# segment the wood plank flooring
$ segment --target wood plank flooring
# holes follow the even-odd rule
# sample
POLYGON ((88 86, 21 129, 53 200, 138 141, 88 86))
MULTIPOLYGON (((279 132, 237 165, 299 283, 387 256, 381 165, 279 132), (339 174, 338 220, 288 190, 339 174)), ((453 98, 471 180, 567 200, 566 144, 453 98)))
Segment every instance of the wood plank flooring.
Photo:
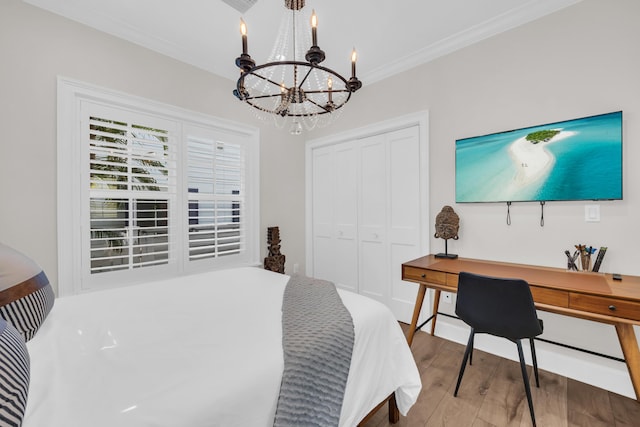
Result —
MULTIPOLYGON (((422 378, 423 388, 417 402, 405 417, 401 417, 397 427, 421 426, 428 427, 498 427, 509 426, 528 427, 532 425, 525 394, 519 364, 478 350, 474 351, 473 365, 466 369, 457 398, 452 396, 464 350, 464 346, 419 331, 414 338, 412 349, 422 378)), ((564 377, 540 369, 540 388, 536 388, 531 368, 529 367, 532 395, 538 427, 640 427, 640 402, 564 377)), ((387 419, 387 410, 384 406, 364 427, 383 427, 392 426, 387 419)), ((401 324, 406 331, 407 325, 401 324)))

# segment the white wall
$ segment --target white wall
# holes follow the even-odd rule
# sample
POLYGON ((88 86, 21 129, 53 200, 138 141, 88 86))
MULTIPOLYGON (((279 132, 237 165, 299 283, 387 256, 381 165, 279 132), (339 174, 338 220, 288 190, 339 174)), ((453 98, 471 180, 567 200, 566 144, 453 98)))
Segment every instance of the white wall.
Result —
MULTIPOLYGON (((461 50, 387 80, 364 86, 348 105, 336 126, 322 132, 329 134, 421 110, 430 110, 430 220, 432 237, 435 216, 444 205, 451 205, 461 218, 460 240, 449 242, 449 251, 467 257, 561 267, 566 267, 564 251, 579 243, 609 247, 601 271, 640 275, 636 241, 640 236, 640 169, 635 164, 640 157, 640 52, 637 43, 640 38, 640 3, 636 0, 585 0, 576 5, 461 50), (512 226, 506 226, 506 204, 455 204, 454 145, 456 139, 619 110, 624 112, 624 201, 600 202, 602 220, 598 223, 585 223, 584 204, 593 202, 550 202, 545 205, 545 226, 540 228, 540 205, 533 203, 516 203, 511 206, 512 226)), ((614 327, 544 313, 546 338, 621 357, 614 327)), ((598 384, 632 395, 624 364, 578 354, 578 358, 594 365, 611 367, 616 373, 608 384, 598 384)), ((549 369, 560 361, 565 351, 552 346, 541 345, 543 354, 547 348, 553 353, 541 357, 541 367, 549 369)), ((572 376, 591 381, 586 372, 574 372, 569 361, 565 367, 554 367, 572 376)), ((441 331, 453 338, 456 321, 441 319, 441 331)), ((430 247, 436 251, 444 251, 444 241, 431 237, 430 247)), ((441 304, 441 310, 453 312, 453 305, 441 304)), ((583 371, 590 365, 579 365, 583 371)))
POLYGON ((304 267, 304 142, 255 119, 252 111, 235 99, 231 93, 235 83, 145 49, 28 5, 18 0, 2 0, 0 7, 0 140, 0 240, 32 256, 43 268, 57 288, 56 175, 56 76, 60 75, 223 118, 261 127, 261 224, 262 258, 267 254, 266 227, 276 225, 280 226, 283 253, 287 256, 286 270, 290 272, 294 262, 304 267))

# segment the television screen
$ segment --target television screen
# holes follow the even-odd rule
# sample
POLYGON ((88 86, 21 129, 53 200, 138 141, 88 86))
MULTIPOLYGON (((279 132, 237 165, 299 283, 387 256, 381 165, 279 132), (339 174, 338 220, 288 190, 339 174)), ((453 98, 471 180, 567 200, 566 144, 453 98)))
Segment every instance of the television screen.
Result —
POLYGON ((469 138, 456 140, 456 202, 506 202, 529 201, 598 200, 622 200, 622 111, 469 138))

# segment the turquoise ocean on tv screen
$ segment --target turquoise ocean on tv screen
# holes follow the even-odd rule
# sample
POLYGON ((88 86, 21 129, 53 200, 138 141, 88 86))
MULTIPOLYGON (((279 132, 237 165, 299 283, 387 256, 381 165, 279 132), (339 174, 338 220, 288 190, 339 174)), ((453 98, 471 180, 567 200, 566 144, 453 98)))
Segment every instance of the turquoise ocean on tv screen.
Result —
POLYGON ((460 140, 456 141, 456 202, 495 202, 622 199, 622 111, 596 116, 460 140), (550 154, 548 166, 534 178, 519 185, 514 184, 521 164, 510 152, 509 148, 515 141, 537 131, 550 129, 574 133, 543 147, 550 154))

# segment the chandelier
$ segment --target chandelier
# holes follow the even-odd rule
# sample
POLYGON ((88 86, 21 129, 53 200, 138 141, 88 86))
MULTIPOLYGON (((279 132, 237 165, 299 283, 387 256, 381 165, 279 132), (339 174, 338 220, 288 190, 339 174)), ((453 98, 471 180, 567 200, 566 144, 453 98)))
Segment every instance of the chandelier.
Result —
POLYGON ((313 10, 310 21, 310 27, 301 25, 298 18, 306 0, 284 0, 286 9, 275 45, 266 63, 257 65, 248 53, 247 42, 247 26, 241 18, 240 30, 242 37, 242 54, 234 61, 240 70, 240 75, 233 93, 237 98, 254 108, 261 119, 272 118, 280 129, 289 123, 291 134, 301 134, 304 128, 308 130, 329 124, 338 114, 354 92, 361 88, 362 83, 356 76, 356 52, 354 48, 351 57, 351 76, 348 80, 334 70, 320 65, 325 59, 325 53, 317 44, 317 16, 313 10))

